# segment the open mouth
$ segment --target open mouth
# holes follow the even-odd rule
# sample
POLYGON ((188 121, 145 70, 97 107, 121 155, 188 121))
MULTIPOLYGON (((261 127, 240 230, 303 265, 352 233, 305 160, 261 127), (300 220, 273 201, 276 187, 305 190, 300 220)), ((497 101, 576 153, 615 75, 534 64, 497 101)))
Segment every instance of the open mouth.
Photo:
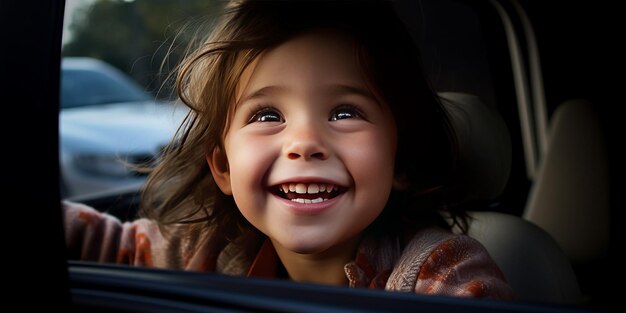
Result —
POLYGON ((270 188, 270 192, 282 198, 295 202, 308 204, 313 203, 320 203, 336 197, 346 191, 347 188, 332 184, 312 183, 286 183, 277 185, 270 188))

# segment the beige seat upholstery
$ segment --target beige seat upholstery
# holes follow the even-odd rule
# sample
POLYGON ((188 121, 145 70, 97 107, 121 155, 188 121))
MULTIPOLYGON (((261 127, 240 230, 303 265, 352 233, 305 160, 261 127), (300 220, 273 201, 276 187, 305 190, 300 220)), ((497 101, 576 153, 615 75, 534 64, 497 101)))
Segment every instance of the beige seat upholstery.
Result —
POLYGON ((568 304, 582 304, 582 295, 576 277, 568 258, 556 242, 547 232, 535 225, 519 217, 496 212, 471 212, 472 220, 468 234, 483 244, 504 273, 507 280, 521 300, 534 302, 568 304))
MULTIPOLYGON (((581 303, 582 297, 576 277, 568 258, 550 234, 520 217, 494 212, 470 212, 471 220, 468 234, 482 243, 502 270, 520 300, 545 303, 576 304, 581 303)), ((482 200, 491 200, 497 198, 503 190, 508 180, 511 163, 511 146, 508 130, 499 115, 484 106, 477 97, 460 93, 439 93, 443 101, 458 135, 460 146, 460 167, 455 181, 456 193, 455 200, 461 201, 482 200)))
POLYGON ((608 158, 601 126, 598 118, 588 102, 581 100, 573 100, 561 104, 554 113, 550 125, 550 133, 547 150, 540 165, 538 174, 532 186, 524 214, 524 218, 536 224, 547 231, 557 242, 575 264, 584 264, 603 258, 607 252, 610 233, 610 218, 608 158))
POLYGON ((452 92, 438 93, 450 117, 458 137, 459 150, 458 172, 454 184, 456 200, 463 201, 496 199, 504 189, 509 177, 511 165, 511 143, 507 127, 501 117, 482 103, 478 97, 468 94, 452 92))

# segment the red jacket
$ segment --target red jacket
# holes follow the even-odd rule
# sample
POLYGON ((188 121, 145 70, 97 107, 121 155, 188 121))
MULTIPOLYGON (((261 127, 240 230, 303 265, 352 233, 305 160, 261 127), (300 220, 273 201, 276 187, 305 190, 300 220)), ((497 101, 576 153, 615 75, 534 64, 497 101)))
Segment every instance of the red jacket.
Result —
MULTIPOLYGON (((211 271, 224 274, 260 277, 277 277, 281 264, 270 241, 263 238, 248 238, 240 240, 246 244, 233 243, 221 245, 210 237, 190 242, 176 238, 167 240, 154 220, 143 219, 122 223, 114 217, 77 203, 64 202, 66 239, 71 259, 116 263, 150 267, 173 268, 195 271, 211 271)), ((364 238, 359 245, 355 259, 344 267, 350 286, 429 294, 502 299, 513 299, 513 292, 506 282, 504 276, 483 246, 477 241, 465 235, 458 235, 442 229, 432 227, 417 232, 407 244, 402 245, 397 238, 364 238)))

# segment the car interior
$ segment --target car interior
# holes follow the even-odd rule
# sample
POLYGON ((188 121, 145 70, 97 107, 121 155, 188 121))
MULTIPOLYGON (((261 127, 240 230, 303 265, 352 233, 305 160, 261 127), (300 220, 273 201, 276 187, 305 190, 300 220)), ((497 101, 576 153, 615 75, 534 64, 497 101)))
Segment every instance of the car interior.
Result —
POLYGON ((609 246, 610 219, 608 157, 599 118, 590 101, 573 98, 551 105, 549 119, 536 38, 528 17, 518 2, 490 2, 485 8, 479 4, 451 1, 425 1, 415 5, 415 10, 422 10, 422 49, 436 90, 440 91, 457 131, 461 145, 461 158, 457 179, 464 194, 459 196, 474 210, 469 233, 484 245, 506 274, 508 281, 523 300, 569 304, 584 304, 597 295, 589 295, 589 268, 605 261, 609 246), (484 31, 493 23, 493 29, 503 30, 501 34, 484 31), (537 284, 535 275, 544 278, 542 285, 537 284), (497 55, 510 55, 509 59, 491 57, 497 55), (579 283, 586 283, 582 291, 579 283), (470 6, 476 11, 468 12, 470 6))
MULTIPOLYGON (((92 312, 197 312, 209 310, 223 312, 318 312, 322 311, 403 312, 418 310, 437 312, 568 312, 612 310, 617 291, 600 282, 616 265, 616 239, 622 230, 616 229, 617 208, 613 152, 614 136, 606 125, 608 109, 599 105, 601 98, 593 97, 596 85, 587 86, 587 92, 580 93, 561 80, 561 68, 546 62, 562 56, 543 52, 542 47, 568 49, 567 43, 553 43, 542 31, 559 33, 558 26, 548 27, 546 15, 537 14, 544 8, 526 1, 487 1, 438 0, 434 1, 397 1, 398 11, 420 47, 425 69, 451 118, 461 146, 459 164, 454 181, 454 198, 470 210, 469 234, 484 245, 504 273, 520 301, 506 302, 399 294, 223 276, 77 262, 65 260, 58 190, 58 155, 51 153, 43 160, 36 151, 58 151, 58 139, 52 130, 57 130, 60 41, 64 1, 52 1, 34 10, 25 4, 15 4, 15 10, 27 12, 42 22, 23 27, 30 39, 16 38, 17 43, 31 48, 34 37, 50 52, 39 58, 30 57, 28 68, 46 72, 32 79, 44 87, 40 93, 34 94, 15 82, 8 86, 25 95, 25 101, 44 114, 32 114, 34 123, 43 129, 41 139, 30 135, 14 145, 28 153, 15 163, 37 164, 47 170, 27 168, 16 179, 18 190, 8 192, 33 201, 29 206, 42 207, 40 219, 56 223, 46 223, 24 239, 35 242, 45 240, 51 255, 61 255, 37 268, 28 267, 29 279, 43 281, 30 292, 57 292, 57 306, 92 312), (32 177, 52 188, 30 188, 32 177), (23 143, 35 141, 44 143, 35 148, 23 143)), ((99 194, 71 198, 126 221, 134 218, 140 200, 138 188, 124 188, 99 194)), ((15 250, 30 259, 40 259, 40 253, 17 244, 15 250)), ((571 9, 577 15, 586 10, 582 5, 571 9)), ((575 14, 563 19, 569 22, 579 20, 575 14)), ((566 6, 568 1, 557 1, 558 5, 566 6)))
MULTIPOLYGON (((523 218, 509 214, 491 211, 470 211, 471 220, 468 234, 483 244, 504 273, 508 282, 515 291, 517 297, 526 301, 568 304, 582 304, 582 296, 576 277, 568 257, 561 249, 556 241, 543 229, 523 218), (544 277, 544 284, 536 285, 536 277, 544 277)), ((461 144, 459 172, 459 188, 463 193, 456 197, 463 197, 465 201, 472 200, 488 201, 497 198, 506 184, 510 170, 511 146, 506 125, 496 113, 489 109, 475 96, 459 93, 440 93, 452 119, 461 144)))

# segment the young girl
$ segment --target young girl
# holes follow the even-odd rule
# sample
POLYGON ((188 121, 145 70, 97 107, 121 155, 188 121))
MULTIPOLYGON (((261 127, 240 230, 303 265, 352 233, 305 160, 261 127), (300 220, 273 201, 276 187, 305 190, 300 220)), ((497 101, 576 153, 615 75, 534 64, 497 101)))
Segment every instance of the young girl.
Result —
POLYGON ((147 180, 142 201, 143 218, 123 225, 116 219, 79 204, 65 202, 67 241, 73 258, 260 277, 286 278, 296 281, 447 295, 510 298, 512 293, 499 269, 478 242, 464 235, 453 235, 450 230, 455 223, 465 229, 465 214, 444 207, 446 180, 454 163, 456 145, 452 127, 440 103, 423 76, 416 47, 388 2, 242 1, 228 6, 224 17, 211 36, 180 64, 176 84, 178 95, 192 110, 181 132, 147 180))

